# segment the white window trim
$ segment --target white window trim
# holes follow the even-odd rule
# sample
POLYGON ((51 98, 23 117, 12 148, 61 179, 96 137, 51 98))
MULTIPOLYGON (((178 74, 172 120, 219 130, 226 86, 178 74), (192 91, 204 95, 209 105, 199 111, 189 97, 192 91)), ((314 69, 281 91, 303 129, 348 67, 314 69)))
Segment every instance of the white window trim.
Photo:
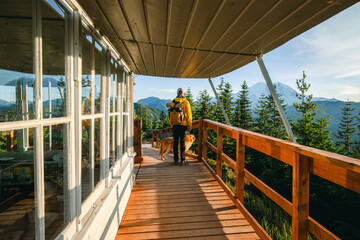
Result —
MULTIPOLYGON (((42 28, 41 5, 43 0, 33 0, 33 36, 35 87, 35 119, 0 123, 0 131, 4 131, 34 128, 34 167, 36 171, 34 175, 35 200, 35 231, 37 239, 45 239, 45 198, 44 194, 45 188, 44 184, 43 127, 62 124, 64 128, 64 182, 64 208, 67 225, 63 231, 70 231, 66 234, 73 234, 81 229, 84 222, 82 221, 94 208, 94 203, 105 189, 113 178, 115 173, 119 172, 134 154, 132 150, 133 128, 133 81, 128 67, 115 49, 107 39, 100 35, 89 18, 76 1, 72 0, 57 0, 67 12, 65 16, 65 75, 67 91, 66 104, 66 113, 64 117, 54 118, 43 118, 42 79, 42 28), (102 66, 101 81, 102 90, 101 113, 94 114, 95 105, 93 100, 91 106, 91 115, 81 115, 81 108, 81 81, 82 74, 81 49, 81 39, 80 35, 82 25, 86 28, 93 38, 105 49, 106 59, 102 66), (91 141, 90 154, 92 168, 94 159, 94 119, 101 119, 101 127, 106 131, 101 131, 101 144, 102 178, 85 201, 81 204, 81 128, 83 120, 91 120, 91 141), (110 58, 113 57, 117 79, 110 79, 113 86, 113 103, 117 100, 116 109, 114 103, 111 111, 109 97, 109 82, 111 75, 110 58), (109 170, 109 137, 111 137, 114 147, 110 150, 118 152, 113 166, 109 170), (117 130, 109 136, 109 117, 113 117, 112 127, 117 130), (126 131, 123 133, 124 115, 125 119, 126 131), (124 144, 126 151, 122 152, 124 144), (118 88, 115 92, 115 83, 118 88), (117 142, 116 149, 113 143, 117 142), (125 110, 124 105, 123 100, 125 100, 125 110)), ((92 71, 92 89, 94 90, 95 71, 92 71)), ((94 177, 89 176, 94 188, 94 177)))

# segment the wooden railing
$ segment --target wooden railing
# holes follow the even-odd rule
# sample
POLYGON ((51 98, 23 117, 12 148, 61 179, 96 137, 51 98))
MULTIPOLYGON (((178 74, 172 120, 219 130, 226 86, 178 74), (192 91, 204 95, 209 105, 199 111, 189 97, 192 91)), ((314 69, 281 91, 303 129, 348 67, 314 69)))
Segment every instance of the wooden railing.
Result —
POLYGON ((142 152, 142 119, 135 119, 134 122, 134 137, 133 142, 134 150, 136 153, 135 160, 134 158, 135 163, 140 163, 143 161, 142 152))
MULTIPOLYGON (((262 239, 272 239, 248 211, 244 205, 244 184, 246 179, 284 210, 292 217, 292 239, 301 240, 308 239, 309 231, 319 239, 340 239, 309 216, 309 183, 310 173, 330 181, 360 194, 360 160, 355 159, 286 141, 208 120, 198 120, 193 123, 193 129, 198 128, 198 159, 203 162, 229 196, 234 203, 240 210, 262 239), (245 169, 245 147, 248 147, 272 157, 292 166, 293 171, 292 178, 292 202, 289 201, 245 169), (230 190, 222 180, 222 162, 226 163, 235 171, 236 177, 235 194, 230 190), (223 137, 224 135, 236 140, 236 160, 232 159, 223 152, 223 137), (216 153, 216 171, 213 170, 206 161, 207 147, 216 153), (209 128, 217 132, 217 146, 215 146, 208 141, 207 134, 209 128)), ((159 140, 159 134, 169 133, 172 129, 163 129, 153 132, 153 146, 158 146, 159 140)))
POLYGON ((159 147, 160 145, 160 141, 165 138, 169 138, 169 135, 171 131, 172 133, 172 128, 166 128, 164 129, 156 130, 152 132, 152 147, 159 147))

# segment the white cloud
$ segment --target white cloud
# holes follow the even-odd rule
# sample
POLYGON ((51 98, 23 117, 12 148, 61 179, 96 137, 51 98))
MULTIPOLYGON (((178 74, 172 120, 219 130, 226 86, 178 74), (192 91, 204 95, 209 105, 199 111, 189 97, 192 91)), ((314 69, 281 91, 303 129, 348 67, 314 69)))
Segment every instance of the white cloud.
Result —
POLYGON ((346 86, 341 86, 341 90, 342 89, 340 92, 341 94, 352 95, 360 95, 360 87, 346 86))
POLYGON ((356 23, 360 23, 360 4, 357 4, 347 10, 304 34, 300 39, 307 49, 301 53, 308 58, 306 69, 315 77, 327 77, 340 78, 360 76, 360 32, 356 23))
POLYGON ((176 89, 165 89, 155 88, 151 88, 147 90, 150 92, 157 92, 172 93, 176 93, 176 89))

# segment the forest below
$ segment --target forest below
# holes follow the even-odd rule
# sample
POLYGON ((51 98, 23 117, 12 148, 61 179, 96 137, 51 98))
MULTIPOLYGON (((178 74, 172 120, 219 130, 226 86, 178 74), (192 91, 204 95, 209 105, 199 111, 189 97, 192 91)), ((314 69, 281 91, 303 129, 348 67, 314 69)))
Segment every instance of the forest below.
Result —
MULTIPOLYGON (((332 138, 329 130, 330 118, 324 111, 324 107, 313 101, 312 95, 308 95, 310 84, 305 82, 306 77, 305 72, 301 79, 296 80, 298 91, 296 96, 299 100, 292 105, 298 113, 290 122, 293 131, 298 143, 304 145, 360 159, 360 112, 351 107, 351 102, 347 101, 339 111, 339 125, 336 132, 332 132, 337 138, 332 138)), ((360 213, 360 198, 359 194, 311 174, 310 179, 310 216, 336 235, 342 239, 360 239, 360 220, 356 213, 360 213)), ((271 95, 262 94, 257 101, 255 109, 251 107, 252 102, 249 98, 249 93, 246 81, 242 84, 240 92, 234 97, 231 84, 222 79, 216 90, 232 125, 241 128, 282 139, 289 140, 276 106, 271 95)), ((291 217, 252 185, 246 183, 245 206, 270 235, 274 239, 291 239, 291 217)), ((246 152, 245 168, 291 202, 292 168, 288 165, 247 147, 246 152)), ((202 119, 210 119, 218 122, 225 123, 225 119, 217 103, 213 101, 207 90, 200 91, 195 100, 191 91, 187 88, 186 97, 192 106, 193 120, 202 119)), ((145 106, 141 104, 135 104, 136 117, 143 119, 144 139, 151 137, 151 130, 169 127, 166 111, 145 106)), ((230 167, 223 163, 223 181, 233 190, 235 182, 235 175, 230 167)), ((224 136, 223 143, 224 152, 233 159, 236 159, 235 148, 235 141, 224 136)), ((207 155, 209 164, 215 167, 216 154, 209 150, 207 155)), ((216 132, 209 130, 208 139, 212 144, 216 145, 216 132)), ((280 102, 286 112, 287 106, 279 93, 280 102)), ((197 154, 197 140, 190 149, 197 154)), ((197 135, 197 130, 192 130, 192 134, 197 135)), ((309 239, 317 239, 310 234, 309 239)))

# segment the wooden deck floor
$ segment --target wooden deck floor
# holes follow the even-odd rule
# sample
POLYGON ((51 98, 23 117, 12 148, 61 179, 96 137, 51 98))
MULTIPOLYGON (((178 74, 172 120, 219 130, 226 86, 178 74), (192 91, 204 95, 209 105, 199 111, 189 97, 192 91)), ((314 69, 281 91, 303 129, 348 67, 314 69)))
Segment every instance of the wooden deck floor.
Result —
POLYGON ((117 235, 116 239, 192 239, 216 240, 225 239, 259 239, 257 234, 209 172, 203 164, 198 162, 194 159, 189 159, 190 164, 186 166, 174 166, 172 160, 172 156, 167 156, 169 160, 165 161, 158 160, 157 150, 149 148, 143 148, 144 161, 137 176, 136 185, 133 190, 117 235))

